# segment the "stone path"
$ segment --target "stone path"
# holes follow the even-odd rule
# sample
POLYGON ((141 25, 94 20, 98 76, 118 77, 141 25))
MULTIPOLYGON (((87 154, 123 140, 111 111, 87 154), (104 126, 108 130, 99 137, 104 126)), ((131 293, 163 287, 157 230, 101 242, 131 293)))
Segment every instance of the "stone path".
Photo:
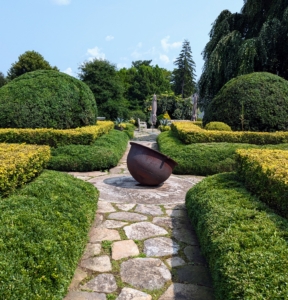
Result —
MULTIPOLYGON (((100 195, 96 217, 89 234, 89 241, 76 271, 65 300, 149 300, 153 299, 166 300, 213 300, 213 294, 212 283, 205 259, 201 254, 196 234, 188 219, 185 207, 185 197, 187 190, 200 181, 203 177, 193 176, 177 176, 173 175, 163 184, 157 187, 147 187, 139 185, 130 175, 126 164, 126 160, 129 150, 129 145, 125 154, 116 167, 107 172, 69 173, 91 183, 99 189, 100 195)), ((136 131, 134 140, 147 146, 157 150, 156 138, 159 133, 156 129, 152 131, 148 129, 140 132, 136 131)))

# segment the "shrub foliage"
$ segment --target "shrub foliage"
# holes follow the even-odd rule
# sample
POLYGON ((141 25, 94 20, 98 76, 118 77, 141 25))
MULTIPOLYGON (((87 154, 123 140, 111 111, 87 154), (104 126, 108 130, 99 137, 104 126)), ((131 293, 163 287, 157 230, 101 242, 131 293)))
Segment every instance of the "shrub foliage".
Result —
POLYGON ((66 74, 51 70, 40 70, 27 73, 17 78, 0 88, 0 128, 47 128, 64 129, 80 127, 88 125, 93 125, 96 123, 97 111, 96 103, 93 94, 87 85, 77 79, 66 74))
POLYGON ((227 131, 231 131, 231 127, 228 125, 222 122, 211 122, 207 124, 206 124, 205 128, 206 130, 210 130, 227 131))
POLYGON ((288 130, 288 82, 282 78, 276 75, 264 72, 258 72, 245 75, 239 76, 231 80, 224 85, 211 102, 205 112, 203 120, 204 125, 212 121, 218 121, 227 123, 234 130, 243 130, 258 131, 283 131, 288 130))

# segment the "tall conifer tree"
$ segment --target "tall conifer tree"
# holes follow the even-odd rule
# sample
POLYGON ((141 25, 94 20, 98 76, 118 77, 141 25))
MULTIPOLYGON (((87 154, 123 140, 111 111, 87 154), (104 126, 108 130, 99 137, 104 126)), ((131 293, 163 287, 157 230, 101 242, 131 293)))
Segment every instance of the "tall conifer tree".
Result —
POLYGON ((189 41, 188 40, 184 40, 181 51, 179 57, 175 60, 174 64, 178 67, 173 70, 172 76, 172 82, 173 90, 175 94, 180 95, 180 93, 183 99, 190 96, 194 93, 195 89, 195 63, 192 57, 192 53, 189 41))

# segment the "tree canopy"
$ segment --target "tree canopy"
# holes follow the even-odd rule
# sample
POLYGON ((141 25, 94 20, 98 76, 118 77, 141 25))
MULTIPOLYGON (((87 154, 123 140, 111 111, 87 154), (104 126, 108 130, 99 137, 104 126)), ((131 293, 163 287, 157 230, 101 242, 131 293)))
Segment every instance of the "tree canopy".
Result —
POLYGON ((5 76, 1 71, 0 74, 0 87, 1 87, 6 84, 6 80, 5 76))
POLYGON ((195 62, 193 61, 191 48, 188 40, 184 40, 181 51, 179 56, 174 63, 178 67, 173 70, 172 76, 172 88, 175 94, 180 95, 184 98, 191 96, 195 90, 195 62))
POLYGON ((245 0, 241 12, 232 14, 229 10, 222 11, 213 24, 210 33, 210 40, 206 45, 203 52, 204 63, 203 72, 200 78, 199 83, 200 105, 205 109, 224 84, 236 76, 250 73, 263 71, 273 73, 282 77, 288 80, 288 48, 283 46, 288 43, 288 2, 285 0, 267 0, 263 1, 255 0, 245 0))
POLYGON ((9 70, 8 71, 7 79, 9 80, 13 80, 13 79, 26 73, 38 70, 54 70, 59 71, 57 67, 53 67, 48 63, 50 62, 46 61, 42 55, 35 51, 26 51, 26 52, 18 57, 18 61, 12 64, 9 70))

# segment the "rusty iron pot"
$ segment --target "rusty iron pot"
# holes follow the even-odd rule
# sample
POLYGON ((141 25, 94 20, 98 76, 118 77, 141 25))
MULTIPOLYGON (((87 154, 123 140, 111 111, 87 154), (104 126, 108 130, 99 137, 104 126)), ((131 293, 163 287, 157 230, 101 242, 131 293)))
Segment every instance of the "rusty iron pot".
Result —
POLYGON ((133 178, 141 184, 151 186, 155 186, 160 184, 167 180, 171 174, 174 167, 178 164, 174 160, 163 154, 157 151, 150 148, 134 142, 130 142, 131 147, 127 159, 127 166, 129 171, 133 178))

